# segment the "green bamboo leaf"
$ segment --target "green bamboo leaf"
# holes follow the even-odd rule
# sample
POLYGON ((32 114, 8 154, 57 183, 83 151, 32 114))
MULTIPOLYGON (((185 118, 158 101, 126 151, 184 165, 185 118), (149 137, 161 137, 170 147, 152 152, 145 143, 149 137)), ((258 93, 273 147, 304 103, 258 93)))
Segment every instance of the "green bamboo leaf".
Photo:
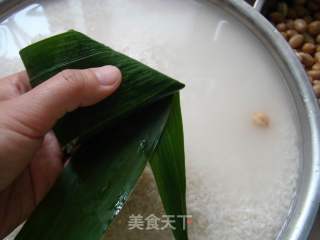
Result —
POLYGON ((150 161, 150 163, 158 188, 165 210, 168 215, 174 216, 174 227, 173 232, 176 239, 188 239, 187 231, 186 200, 186 187, 185 164, 183 132, 182 120, 180 106, 179 95, 175 93, 173 100, 168 119, 160 140, 157 150, 155 154, 150 161))
POLYGON ((170 107, 171 98, 154 105, 120 122, 116 126, 106 130, 90 141, 81 146, 47 197, 37 208, 16 239, 21 240, 31 239, 52 240, 62 239, 79 240, 91 240, 100 239, 113 219, 120 211, 142 172, 155 149, 167 120, 170 107))
MULTIPOLYGON (((35 239, 96 240, 100 239, 114 218, 122 208, 133 189, 147 162, 152 159, 151 164, 167 215, 186 215, 185 192, 185 173, 182 124, 179 101, 177 93, 184 85, 136 61, 101 44, 76 31, 70 31, 47 39, 23 49, 20 53, 33 86, 36 86, 62 70, 70 68, 78 69, 108 65, 114 65, 119 67, 123 75, 123 82, 119 90, 111 97, 92 107, 82 108, 67 114, 56 124, 54 130, 62 146, 66 147, 77 141, 78 147, 73 156, 70 163, 66 168, 51 191, 35 211, 25 225, 16 239, 22 240, 35 239), (168 178, 172 180, 172 185, 168 184, 168 178)), ((177 240, 187 240, 187 232, 183 230, 184 223, 178 219, 175 226, 174 234, 177 240)))
POLYGON ((29 76, 32 86, 35 86, 61 71, 68 68, 79 69, 109 65, 115 65, 121 70, 123 77, 122 83, 120 87, 114 95, 92 107, 83 108, 68 114, 58 122, 54 129, 57 136, 61 144, 64 145, 78 138, 86 138, 102 129, 111 122, 128 115, 134 111, 142 107, 157 101, 162 98, 171 95, 184 87, 184 85, 141 63, 109 48, 76 31, 70 31, 57 35, 32 45, 20 51, 20 54, 29 76))

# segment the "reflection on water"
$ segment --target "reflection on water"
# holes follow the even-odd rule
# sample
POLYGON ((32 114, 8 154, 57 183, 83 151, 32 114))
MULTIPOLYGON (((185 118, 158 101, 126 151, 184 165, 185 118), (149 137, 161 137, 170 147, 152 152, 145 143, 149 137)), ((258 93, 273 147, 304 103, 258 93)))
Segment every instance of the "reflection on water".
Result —
MULTIPOLYGON (((88 20, 85 12, 84 1, 74 0, 32 0, 28 4, 19 6, 16 11, 0 20, 0 64, 1 62, 0 77, 1 77, 20 71, 24 68, 19 56, 19 50, 33 43, 45 38, 71 29, 75 29, 82 32, 87 33, 87 29, 88 21, 92 21, 92 19, 88 20)), ((91 6, 95 1, 90 1, 91 6)), ((94 18, 97 15, 93 15, 94 18)))
POLYGON ((214 41, 218 41, 220 34, 221 36, 222 30, 225 24, 227 24, 229 23, 225 20, 220 20, 218 23, 218 25, 215 31, 213 39, 214 41))
POLYGON ((43 8, 40 4, 31 4, 11 16, 0 23, 0 58, 13 58, 17 56, 19 50, 24 47, 30 44, 31 39, 39 39, 50 34, 49 26, 48 21, 43 8))

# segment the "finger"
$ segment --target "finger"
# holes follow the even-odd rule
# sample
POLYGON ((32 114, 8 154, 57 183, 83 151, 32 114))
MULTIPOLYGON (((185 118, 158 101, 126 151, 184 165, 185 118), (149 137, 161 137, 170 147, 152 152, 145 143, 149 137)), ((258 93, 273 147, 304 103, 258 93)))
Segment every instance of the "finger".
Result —
POLYGON ((30 215, 32 211, 35 207, 35 201, 32 186, 32 181, 29 169, 27 167, 14 181, 10 186, 2 191, 0 195, 0 216, 1 222, 0 235, 0 239, 2 239, 15 229, 15 227, 22 223, 30 215))
POLYGON ((53 132, 49 132, 44 138, 42 146, 33 159, 30 164, 30 174, 32 178, 33 189, 35 201, 36 205, 40 202, 55 182, 60 172, 63 170, 64 164, 62 160, 63 158, 63 154, 59 145, 58 141, 54 135, 53 132))
POLYGON ((111 66, 104 66, 104 67, 81 70, 66 70, 60 73, 28 92, 19 97, 6 102, 6 109, 10 112, 7 114, 13 122, 11 125, 17 127, 16 131, 25 135, 35 138, 41 137, 51 129, 56 121, 66 113, 72 111, 77 108, 92 105, 100 101, 114 92, 120 84, 121 80, 121 74, 118 68, 111 66))
POLYGON ((21 95, 26 92, 30 90, 30 86, 29 79, 26 72, 24 71, 8 76, 4 78, 0 79, 0 101, 7 100, 21 95))
POLYGON ((63 169, 62 153, 56 138, 52 132, 49 132, 44 138, 41 149, 38 150, 30 164, 7 188, 0 192, 0 217, 1 221, 0 234, 0 240, 26 219, 40 202, 53 185, 59 174, 63 169))
POLYGON ((1 221, 0 238, 1 239, 14 229, 13 228, 25 220, 44 197, 53 185, 59 174, 63 170, 62 153, 57 140, 52 131, 50 132, 43 138, 42 147, 38 150, 30 164, 7 188, 0 192, 0 217, 1 221))

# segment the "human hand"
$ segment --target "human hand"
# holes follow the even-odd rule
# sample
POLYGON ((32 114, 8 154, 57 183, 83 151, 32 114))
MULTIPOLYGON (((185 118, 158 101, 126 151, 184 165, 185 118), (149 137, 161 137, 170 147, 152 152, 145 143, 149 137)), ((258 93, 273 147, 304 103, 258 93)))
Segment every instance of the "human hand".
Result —
POLYGON ((25 72, 18 73, 0 80, 0 239, 4 238, 11 231, 28 217, 36 206, 43 198, 55 181, 64 166, 63 155, 56 138, 50 130, 58 119, 66 113, 78 108, 95 104, 113 93, 121 83, 121 73, 116 67, 106 66, 99 68, 80 70, 67 70, 62 72, 31 90, 28 78, 25 72))

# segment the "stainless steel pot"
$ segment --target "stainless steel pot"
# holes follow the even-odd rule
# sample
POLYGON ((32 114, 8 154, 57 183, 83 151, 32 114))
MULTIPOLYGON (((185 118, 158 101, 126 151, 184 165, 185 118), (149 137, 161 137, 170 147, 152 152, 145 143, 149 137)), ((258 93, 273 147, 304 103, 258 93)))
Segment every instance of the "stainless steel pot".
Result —
MULTIPOLYGON (((263 43, 270 51, 275 61, 280 68, 290 90, 294 97, 301 125, 302 139, 303 161, 301 162, 300 175, 297 192, 297 196, 292 205, 288 219, 279 234, 278 239, 293 240, 300 240, 307 239, 316 215, 320 201, 320 113, 316 98, 315 98, 306 74, 302 66, 293 52, 281 35, 258 11, 262 9, 264 0, 257 0, 254 5, 256 11, 249 5, 243 1, 235 0, 211 0, 245 24, 263 43)), ((7 11, 11 11, 16 5, 25 1, 19 0, 0 0, 0 17, 3 17, 7 11)))
POLYGON ((281 35, 259 12, 264 6, 266 0, 261 0, 251 1, 256 11, 242 1, 232 0, 225 0, 222 5, 225 9, 247 25, 251 30, 265 45, 269 49, 278 65, 279 65, 290 89, 294 96, 302 128, 303 160, 301 163, 300 174, 296 198, 292 205, 291 211, 287 221, 279 234, 278 239, 298 240, 308 239, 310 231, 313 225, 318 209, 320 201, 320 157, 319 152, 320 148, 319 135, 319 121, 320 114, 318 104, 304 69, 295 54, 281 35))

